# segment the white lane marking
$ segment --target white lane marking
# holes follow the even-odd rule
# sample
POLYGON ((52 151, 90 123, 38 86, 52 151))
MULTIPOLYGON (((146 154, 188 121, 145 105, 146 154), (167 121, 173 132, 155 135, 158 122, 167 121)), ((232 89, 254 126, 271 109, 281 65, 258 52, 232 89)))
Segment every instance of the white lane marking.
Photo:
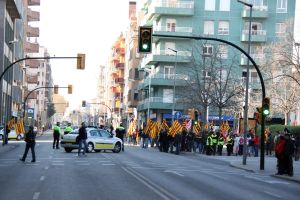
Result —
POLYGON ((10 164, 0 164, 0 167, 5 167, 12 166, 10 164))
POLYGON ((40 192, 35 192, 33 196, 33 200, 37 200, 39 198, 40 192))
POLYGON ((273 193, 271 192, 265 191, 263 192, 269 195, 274 197, 281 198, 281 196, 273 193))
POLYGON ((110 163, 103 163, 102 165, 105 166, 114 165, 116 164, 110 163))
POLYGON ((77 163, 88 163, 88 161, 76 161, 78 160, 74 161, 77 163))
POLYGON ((173 199, 177 199, 176 197, 167 191, 159 187, 158 188, 154 187, 157 185, 155 184, 145 177, 141 175, 136 172, 133 172, 126 168, 122 167, 123 170, 135 178, 150 189, 162 198, 162 199, 167 200, 173 199))
POLYGON ((46 165, 45 170, 48 170, 49 168, 49 166, 47 166, 46 165))
POLYGON ((288 185, 291 183, 280 181, 278 181, 274 180, 276 181, 269 180, 271 181, 267 180, 265 182, 272 184, 284 184, 288 185))
POLYGON ((106 160, 104 161, 98 161, 99 163, 112 162, 110 160, 106 160))
POLYGON ((64 166, 64 163, 52 163, 52 165, 57 166, 64 166))
POLYGON ((178 176, 182 176, 183 178, 184 175, 179 173, 175 171, 169 170, 165 170, 164 172, 168 173, 172 173, 178 175, 178 176))
POLYGON ((87 166, 91 164, 89 163, 77 163, 77 165, 83 166, 87 166))
POLYGON ((45 176, 41 176, 40 179, 40 181, 44 181, 45 180, 45 176))

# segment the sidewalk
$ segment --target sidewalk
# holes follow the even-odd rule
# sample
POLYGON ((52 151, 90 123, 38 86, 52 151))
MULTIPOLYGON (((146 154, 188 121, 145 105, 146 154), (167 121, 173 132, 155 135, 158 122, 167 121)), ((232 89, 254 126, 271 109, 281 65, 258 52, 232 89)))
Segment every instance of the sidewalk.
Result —
POLYGON ((293 161, 294 175, 295 176, 291 177, 287 175, 274 175, 277 173, 276 164, 277 166, 277 161, 276 157, 271 156, 265 156, 264 161, 264 170, 260 170, 260 157, 247 157, 246 161, 246 165, 243 165, 243 157, 241 156, 208 156, 214 159, 220 159, 218 160, 228 161, 230 164, 230 166, 248 171, 255 173, 266 175, 268 175, 279 178, 284 179, 285 179, 299 183, 300 183, 300 161, 293 161))
POLYGON ((2 145, 2 139, 0 142, 1 142, 0 147, 0 154, 3 153, 7 152, 17 147, 17 145, 18 145, 20 144, 13 143, 9 143, 5 145, 2 145))

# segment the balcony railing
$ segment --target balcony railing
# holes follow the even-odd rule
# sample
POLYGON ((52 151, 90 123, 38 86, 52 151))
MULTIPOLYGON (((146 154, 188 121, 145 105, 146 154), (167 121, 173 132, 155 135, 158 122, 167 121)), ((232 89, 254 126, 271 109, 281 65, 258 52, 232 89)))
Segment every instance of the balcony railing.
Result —
POLYGON ((174 8, 194 8, 194 1, 180 1, 164 0, 156 0, 158 1, 154 1, 151 5, 157 7, 174 8))
MULTIPOLYGON (((267 31, 265 30, 251 30, 251 42, 266 42, 267 40, 267 31)), ((246 42, 248 42, 249 30, 243 30, 242 33, 241 37, 241 41, 246 42)))
POLYGON ((188 33, 192 33, 192 27, 181 27, 175 26, 174 28, 170 28, 166 26, 155 26, 154 29, 154 31, 165 32, 177 32, 188 33))

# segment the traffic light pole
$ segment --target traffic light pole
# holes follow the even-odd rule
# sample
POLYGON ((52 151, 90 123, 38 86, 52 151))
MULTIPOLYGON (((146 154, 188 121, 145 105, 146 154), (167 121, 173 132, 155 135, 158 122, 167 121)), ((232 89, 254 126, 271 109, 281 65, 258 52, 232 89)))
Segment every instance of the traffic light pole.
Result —
MULTIPOLYGON (((23 119, 25 125, 25 118, 26 108, 26 104, 27 100, 31 93, 39 89, 56 88, 54 87, 38 87, 30 91, 29 92, 24 99, 23 106, 23 119)), ((60 88, 69 88, 67 87, 57 87, 60 88)))
MULTIPOLYGON (((245 55, 253 65, 255 68, 257 72, 261 83, 262 91, 262 108, 265 97, 265 87, 262 75, 257 65, 250 55, 245 51, 241 48, 233 43, 230 42, 222 39, 216 38, 207 37, 195 36, 178 36, 174 35, 158 34, 154 34, 151 36, 156 37, 176 38, 184 38, 188 39, 201 40, 216 41, 227 44, 237 49, 245 55)), ((261 135, 261 139, 260 142, 261 146, 260 165, 260 170, 264 170, 264 159, 265 145, 264 147, 265 140, 264 136, 265 126, 265 117, 266 116, 262 115, 261 135)))
POLYGON ((103 103, 88 103, 90 104, 94 104, 106 106, 110 111, 111 115, 111 124, 109 125, 112 125, 113 119, 112 113, 112 109, 110 107, 103 103))

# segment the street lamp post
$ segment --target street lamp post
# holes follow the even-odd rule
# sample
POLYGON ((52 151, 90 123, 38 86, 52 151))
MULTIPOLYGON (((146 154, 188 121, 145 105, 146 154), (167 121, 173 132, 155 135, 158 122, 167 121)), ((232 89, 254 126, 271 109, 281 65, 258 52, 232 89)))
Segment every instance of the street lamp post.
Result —
POLYGON ((172 112, 172 125, 174 121, 174 117, 175 103, 175 93, 176 85, 175 87, 176 83, 176 73, 177 59, 177 55, 178 51, 174 49, 170 48, 167 48, 170 50, 174 52, 175 52, 176 55, 175 56, 174 73, 173 82, 173 97, 172 112))
MULTIPOLYGON (((248 101, 249 79, 249 58, 247 61, 246 84, 246 87, 245 92, 246 90, 245 97, 245 102, 244 117, 244 121, 243 125, 244 129, 244 133, 243 138, 244 138, 243 151, 243 165, 246 165, 247 149, 247 145, 246 140, 247 142, 248 116, 248 101)), ((248 40, 248 52, 247 52, 250 56, 251 40, 251 32, 252 12, 253 4, 245 2, 241 0, 237 0, 238 2, 243 4, 244 5, 249 7, 250 9, 249 27, 248 40)))
POLYGON ((149 91, 148 96, 148 115, 147 119, 148 118, 147 120, 149 121, 150 117, 150 107, 151 93, 151 75, 152 77, 151 72, 151 70, 146 68, 143 70, 148 73, 149 84, 147 85, 149 85, 148 88, 148 93, 149 91))

